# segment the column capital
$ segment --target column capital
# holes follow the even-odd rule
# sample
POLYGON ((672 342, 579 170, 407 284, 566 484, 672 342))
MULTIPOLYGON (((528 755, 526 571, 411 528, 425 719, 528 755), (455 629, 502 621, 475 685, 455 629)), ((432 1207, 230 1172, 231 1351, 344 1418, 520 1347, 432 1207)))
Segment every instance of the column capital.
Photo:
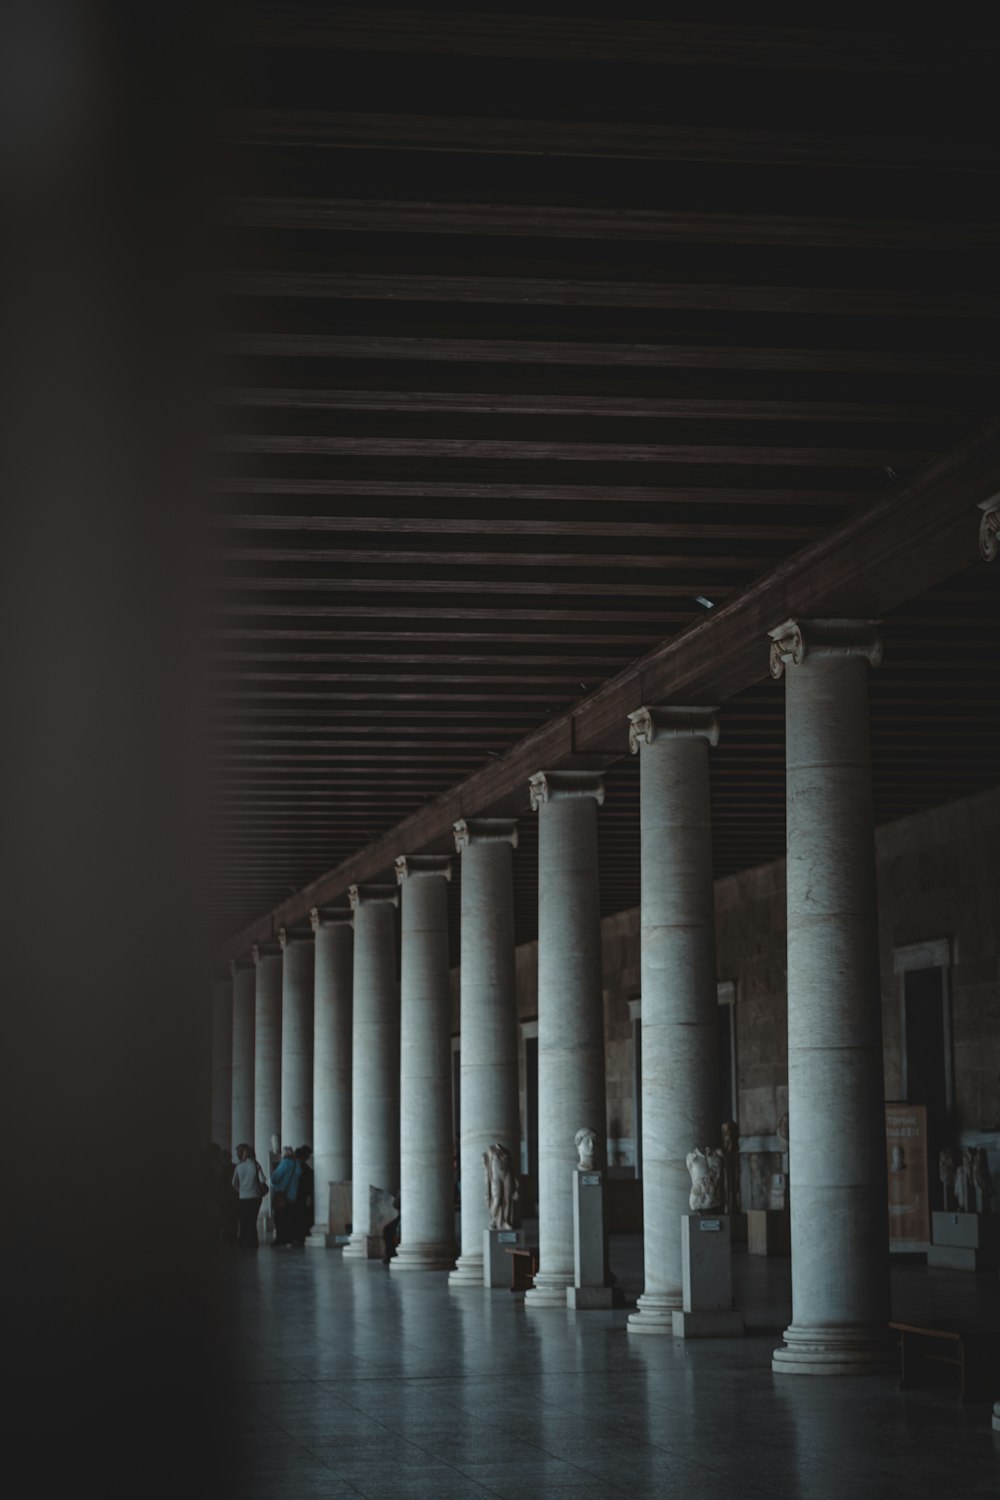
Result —
POLYGON ((559 800, 593 798, 600 806, 604 800, 604 783, 602 773, 592 771, 560 770, 539 772, 529 778, 529 790, 532 811, 537 811, 542 804, 559 800))
POLYGON ((370 884, 372 885, 353 885, 349 887, 348 894, 351 910, 356 911, 363 905, 369 905, 381 902, 387 902, 394 906, 398 906, 399 898, 397 886, 370 884))
POLYGON ((253 967, 254 961, 252 956, 244 959, 231 958, 229 961, 229 973, 234 980, 238 972, 245 971, 253 967))
POLYGON ((277 942, 271 941, 260 944, 254 944, 251 949, 251 960, 254 965, 258 966, 262 958, 270 956, 280 956, 281 949, 277 942))
POLYGON ((310 909, 309 917, 313 933, 317 932, 320 928, 342 925, 351 925, 353 917, 350 907, 340 908, 323 908, 315 907, 310 909))
POLYGON ((1000 550, 1000 492, 978 504, 982 514, 979 533, 979 544, 982 557, 988 561, 993 561, 1000 550))
POLYGON ((718 745, 719 725, 716 707, 666 706, 645 706, 629 714, 629 747, 632 754, 638 754, 640 744, 650 744, 663 739, 702 737, 712 746, 718 745))
POLYGON ((406 879, 421 876, 433 876, 442 877, 447 880, 451 880, 451 857, 447 855, 400 855, 395 860, 395 872, 398 885, 402 885, 406 879))
POLYGON ((475 844, 507 842, 515 849, 518 845, 518 827, 516 819, 490 818, 458 819, 453 825, 456 849, 460 851, 475 844))
POLYGON ((806 620, 791 619, 768 632, 771 640, 770 669, 772 677, 780 679, 788 665, 800 665, 808 657, 830 656, 847 657, 863 657, 873 666, 879 666, 882 654, 882 645, 878 630, 879 620, 818 619, 806 620))
POLYGON ((278 928, 278 942, 283 953, 291 944, 311 942, 313 934, 312 929, 305 930, 300 927, 283 927, 278 928))

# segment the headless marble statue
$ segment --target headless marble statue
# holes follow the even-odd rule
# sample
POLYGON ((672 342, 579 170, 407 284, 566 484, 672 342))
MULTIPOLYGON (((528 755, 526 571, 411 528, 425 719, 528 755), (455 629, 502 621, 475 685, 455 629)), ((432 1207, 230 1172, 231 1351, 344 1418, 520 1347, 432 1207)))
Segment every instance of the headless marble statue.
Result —
POLYGON ((690 1208, 693 1213, 720 1210, 723 1206, 722 1188, 723 1160, 722 1154, 718 1149, 710 1147, 700 1148, 696 1147, 686 1156, 686 1164, 691 1177, 690 1208))
POLYGON ((483 1155, 485 1186, 485 1200, 489 1215, 489 1229, 512 1229, 513 1202, 518 1198, 517 1181, 514 1174, 509 1153, 501 1144, 493 1143, 483 1155))

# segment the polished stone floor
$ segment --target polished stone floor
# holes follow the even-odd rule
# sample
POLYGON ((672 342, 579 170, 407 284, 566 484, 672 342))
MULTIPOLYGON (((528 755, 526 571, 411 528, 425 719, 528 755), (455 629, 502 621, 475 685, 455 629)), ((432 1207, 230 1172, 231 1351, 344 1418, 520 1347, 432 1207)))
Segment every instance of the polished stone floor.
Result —
MULTIPOLYGON (((552 1310, 526 1311, 522 1300, 505 1291, 449 1291, 444 1274, 397 1276, 376 1263, 343 1262, 339 1252, 262 1250, 256 1254, 220 1248, 234 1410, 231 1445, 250 1465, 234 1493, 254 1497, 399 1497, 403 1500, 593 1500, 624 1496, 766 1497, 770 1500, 895 1500, 895 1496, 992 1497, 1000 1496, 1000 1437, 993 1437, 987 1404, 962 1405, 949 1389, 899 1392, 891 1375, 839 1380, 773 1376, 769 1358, 790 1311, 788 1262, 735 1256, 738 1295, 751 1329, 745 1340, 687 1342, 625 1335, 626 1311, 573 1314, 552 1310)), ((913 1263, 892 1273, 896 1317, 962 1316, 1000 1327, 1000 1278, 934 1271, 913 1263)), ((612 1262, 623 1285, 635 1291, 641 1276, 641 1244, 625 1238, 612 1244, 612 1262)))

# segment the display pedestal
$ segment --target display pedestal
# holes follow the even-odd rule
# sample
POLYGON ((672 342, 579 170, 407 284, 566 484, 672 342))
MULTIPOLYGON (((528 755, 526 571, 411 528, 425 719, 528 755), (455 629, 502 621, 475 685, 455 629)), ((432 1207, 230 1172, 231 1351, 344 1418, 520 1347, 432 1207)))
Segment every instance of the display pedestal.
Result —
POLYGON ((597 1170, 588 1171, 577 1169, 573 1173, 574 1285, 566 1288, 566 1306, 573 1310, 610 1309, 614 1302, 613 1288, 605 1283, 604 1174, 597 1170))
POLYGON ((727 1215, 681 1215, 682 1257, 682 1308, 672 1313, 673 1336, 681 1338, 738 1337, 744 1334, 743 1314, 732 1308, 731 1225, 727 1215))
POLYGON ((506 1252, 514 1248, 523 1248, 525 1244, 524 1230, 512 1229, 485 1229, 483 1233, 483 1285, 489 1289, 501 1288, 509 1290, 511 1285, 511 1258, 506 1252))
POLYGON ((790 1216, 788 1210, 758 1210, 752 1209, 747 1212, 747 1233, 748 1253, 752 1255, 769 1256, 789 1255, 791 1251, 790 1216))
POLYGON ((972 1271, 995 1270, 1000 1264, 1000 1215, 957 1212, 934 1211, 932 1215, 932 1244, 927 1251, 927 1262, 929 1266, 972 1271))

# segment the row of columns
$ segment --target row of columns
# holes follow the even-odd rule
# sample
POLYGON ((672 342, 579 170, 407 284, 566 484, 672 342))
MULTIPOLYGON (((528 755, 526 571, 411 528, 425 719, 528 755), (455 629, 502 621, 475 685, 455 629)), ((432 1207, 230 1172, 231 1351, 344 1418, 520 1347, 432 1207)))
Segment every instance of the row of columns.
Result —
MULTIPOLYGON (((888 1303, 881 1023, 866 675, 881 653, 872 621, 787 622, 771 633, 771 671, 786 680, 789 1091, 793 1320, 773 1361, 776 1372, 856 1372, 884 1358, 888 1303)), ((312 912, 313 935, 282 931, 279 949, 254 949, 255 970, 235 965, 230 1019, 216 992, 213 1036, 232 1057, 232 1139, 314 1141, 318 1225, 325 1231, 327 1182, 351 1178, 355 1229, 344 1256, 367 1256, 368 1184, 401 1189, 404 1238, 393 1271, 446 1269, 454 1263, 453 1233, 447 856, 407 855, 396 860, 397 885, 351 887, 350 909, 312 912), (396 914, 402 894, 400 983, 397 988, 396 914)), ((668 1333, 681 1299, 680 1215, 688 1210, 687 1151, 716 1139, 720 1121, 709 757, 720 731, 714 708, 667 705, 630 714, 630 748, 640 759, 642 1074, 645 1284, 629 1333, 668 1333)), ((595 771, 557 770, 530 778, 531 806, 539 815, 538 1051, 539 1139, 539 1268, 526 1307, 564 1306, 574 1273, 571 1180, 576 1130, 593 1125, 603 1147, 606 1115, 597 825, 604 781, 595 771)), ((452 1285, 482 1285, 481 1154, 496 1141, 516 1156, 519 1138, 512 864, 517 824, 484 817, 454 825, 462 860, 460 1033, 462 1243, 452 1285)))

